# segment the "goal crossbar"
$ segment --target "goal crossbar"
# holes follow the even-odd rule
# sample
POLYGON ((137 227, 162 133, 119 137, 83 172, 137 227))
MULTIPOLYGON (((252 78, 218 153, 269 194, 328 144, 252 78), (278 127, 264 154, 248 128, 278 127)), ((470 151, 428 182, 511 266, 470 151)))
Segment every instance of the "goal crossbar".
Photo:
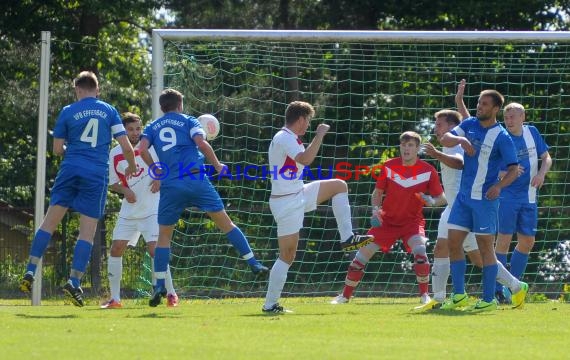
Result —
POLYGON ((153 29, 152 36, 152 116, 154 120, 161 115, 158 99, 164 85, 163 79, 164 73, 163 60, 164 54, 164 40, 203 40, 207 39, 215 41, 225 40, 252 41, 292 41, 320 42, 324 41, 343 42, 358 41, 364 39, 368 42, 451 42, 455 41, 476 42, 566 42, 570 41, 570 31, 561 31, 557 32, 547 31, 363 31, 351 30, 341 31, 319 30, 255 30, 225 29, 153 29))

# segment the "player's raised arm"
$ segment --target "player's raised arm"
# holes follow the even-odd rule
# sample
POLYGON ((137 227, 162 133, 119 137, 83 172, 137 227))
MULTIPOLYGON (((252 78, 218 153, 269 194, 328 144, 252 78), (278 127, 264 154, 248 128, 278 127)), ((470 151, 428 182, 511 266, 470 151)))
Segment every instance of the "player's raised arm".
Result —
POLYGON ((458 112, 462 115, 464 119, 470 117, 469 111, 468 110, 465 104, 463 99, 465 87, 466 85, 466 80, 462 79, 459 84, 455 98, 455 101, 458 112))
POLYGON ((329 131, 330 127, 329 125, 322 123, 318 125, 315 136, 311 142, 306 149, 306 150, 300 153, 295 157, 295 161, 303 165, 307 166, 311 164, 314 160, 323 141, 325 134, 329 131))

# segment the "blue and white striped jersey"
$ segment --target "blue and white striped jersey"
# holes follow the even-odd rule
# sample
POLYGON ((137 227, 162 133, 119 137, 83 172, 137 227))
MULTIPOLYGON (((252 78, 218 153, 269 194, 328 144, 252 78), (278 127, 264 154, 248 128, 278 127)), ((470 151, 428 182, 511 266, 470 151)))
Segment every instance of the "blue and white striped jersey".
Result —
MULTIPOLYGON (((523 167, 524 171, 513 183, 503 189, 501 193, 501 198, 512 200, 521 201, 525 203, 536 203, 537 189, 530 185, 532 179, 538 172, 539 159, 549 148, 536 127, 529 125, 523 125, 523 132, 521 136, 517 136, 509 134, 515 146, 519 165, 523 167)), ((502 169, 507 169, 504 163, 502 169)))
POLYGON ((507 131, 498 123, 488 128, 481 127, 479 120, 475 117, 470 117, 462 122, 451 131, 452 134, 465 137, 470 141, 475 150, 475 154, 471 156, 464 154, 464 165, 460 188, 459 192, 464 194, 471 199, 480 200, 484 199, 484 195, 490 187, 498 182, 498 177, 502 164, 510 165, 518 163, 515 148, 512 140, 507 131))

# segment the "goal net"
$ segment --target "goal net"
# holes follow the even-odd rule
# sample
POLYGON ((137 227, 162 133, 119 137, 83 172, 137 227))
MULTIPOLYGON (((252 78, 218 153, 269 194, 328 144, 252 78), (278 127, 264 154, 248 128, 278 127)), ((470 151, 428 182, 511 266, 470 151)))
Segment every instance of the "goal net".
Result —
MULTIPOLYGON (((465 102, 473 115, 480 90, 494 88, 505 94, 506 102, 517 101, 527 108, 527 119, 544 135, 555 163, 539 196, 539 229, 524 279, 531 284, 531 291, 553 297, 559 294, 569 272, 568 243, 570 228, 568 209, 568 162, 569 154, 570 99, 565 90, 570 80, 570 37, 565 33, 519 32, 424 32, 155 30, 153 34, 153 118, 159 117, 158 95, 164 87, 179 89, 185 96, 185 112, 196 116, 212 112, 221 122, 221 135, 211 143, 220 159, 230 167, 234 178, 216 178, 213 182, 224 200, 229 216, 244 231, 258 258, 270 267, 278 256, 276 229, 268 204, 270 185, 259 173, 244 171, 245 166, 267 166, 267 150, 272 137, 283 125, 285 108, 291 100, 304 100, 316 106, 316 115, 311 126, 313 130, 320 121, 332 126, 312 167, 315 177, 343 176, 348 184, 355 231, 366 231, 369 225, 370 197, 375 183, 367 169, 398 155, 399 135, 405 130, 414 130, 431 141, 434 112, 444 108, 455 108, 454 97, 459 81, 466 78, 465 102), (337 172, 340 163, 353 170, 350 174, 337 172)), ((203 213, 188 209, 178 223, 173 241, 171 266, 176 287, 189 297, 264 297, 268 280, 254 277, 223 235, 203 213)), ((290 270, 283 296, 332 296, 342 289, 347 268, 354 254, 344 254, 339 248, 339 237, 330 205, 324 204, 306 216, 295 261, 290 270)), ((389 254, 376 254, 365 269, 365 276, 356 291, 358 297, 380 296, 384 297, 417 296, 417 287, 411 259, 399 241, 389 254)), ((438 220, 442 208, 426 210, 429 258, 432 262, 438 220)), ((468 292, 480 293, 480 270, 468 265, 468 292)), ((306 145, 314 135, 310 130, 304 139, 306 145)))

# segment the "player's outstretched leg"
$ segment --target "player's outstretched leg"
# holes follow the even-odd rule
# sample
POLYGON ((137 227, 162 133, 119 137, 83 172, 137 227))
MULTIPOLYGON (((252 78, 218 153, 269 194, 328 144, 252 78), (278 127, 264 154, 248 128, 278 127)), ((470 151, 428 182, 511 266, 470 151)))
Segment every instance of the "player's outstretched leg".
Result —
POLYGON ((217 227, 225 233, 229 241, 238 252, 242 259, 246 260, 253 274, 258 275, 265 275, 269 273, 269 268, 261 264, 255 257, 247 239, 243 233, 231 220, 224 209, 213 212, 207 212, 208 216, 213 220, 217 227))
POLYGON ((268 274, 269 270, 266 266, 262 265, 255 257, 252 251, 248 241, 246 237, 238 227, 234 227, 231 231, 226 234, 227 237, 230 242, 239 253, 242 258, 246 260, 253 274, 257 275, 260 274, 268 274))
POLYGON ((19 288, 22 292, 27 293, 31 292, 34 280, 35 273, 37 266, 47 247, 51 238, 51 234, 39 228, 37 232, 36 232, 31 246, 29 259, 28 263, 26 267, 26 272, 21 280, 19 288))
POLYGON ((346 240, 341 242, 341 247, 343 251, 348 252, 357 250, 373 242, 374 242, 374 236, 368 234, 364 235, 353 234, 346 240))
POLYGON ((339 179, 320 181, 319 196, 327 197, 331 195, 323 195, 323 193, 329 193, 333 194, 331 200, 333 212, 336 220, 341 240, 341 249, 346 252, 355 251, 364 246, 374 241, 374 237, 371 235, 359 235, 353 233, 352 224, 351 211, 348 196, 348 188, 345 182, 339 179))

